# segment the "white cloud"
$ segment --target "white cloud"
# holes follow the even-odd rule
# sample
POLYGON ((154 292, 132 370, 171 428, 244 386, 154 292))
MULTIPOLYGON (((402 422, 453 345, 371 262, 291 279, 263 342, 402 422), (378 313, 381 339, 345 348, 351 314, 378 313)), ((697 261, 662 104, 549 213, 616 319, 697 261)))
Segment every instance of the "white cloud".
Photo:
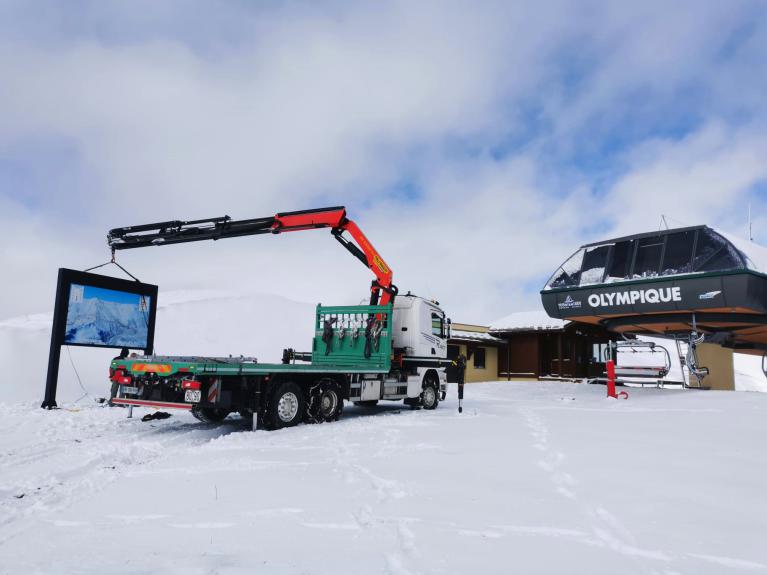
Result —
POLYGON ((672 225, 692 225, 707 223, 738 231, 745 229, 750 192, 756 184, 767 182, 767 164, 763 161, 767 150, 767 138, 761 133, 728 129, 720 123, 715 122, 678 141, 665 140, 649 142, 638 148, 630 161, 630 170, 614 187, 603 205, 607 212, 615 214, 614 233, 619 234, 635 231, 653 221, 660 223, 659 214, 667 215, 672 225))
MULTIPOLYGON (((49 309, 57 266, 85 268, 108 258, 103 238, 110 227, 175 218, 188 219, 227 214, 241 219, 275 212, 344 203, 394 269, 400 288, 441 298, 456 319, 477 322, 537 304, 536 285, 584 239, 620 230, 637 231, 656 226, 662 212, 735 224, 751 186, 765 177, 759 162, 765 146, 755 126, 764 119, 747 64, 763 49, 753 43, 764 27, 750 31, 730 62, 720 51, 742 24, 747 4, 670 7, 656 3, 617 8, 614 3, 446 4, 395 2, 387 4, 300 6, 254 10, 216 5, 206 28, 204 8, 196 16, 170 9, 120 14, 100 5, 78 19, 76 32, 44 20, 29 38, 47 37, 50 41, 24 40, 25 18, 0 47, 0 160, 23 146, 54 139, 73 146, 79 185, 36 190, 35 209, 18 208, 18 190, 0 190, 0 228, 4 235, 0 266, 14 281, 0 302, 0 318, 49 309), (597 189, 602 173, 566 160, 583 149, 607 149, 624 124, 632 137, 643 137, 615 158, 619 165, 607 170, 616 183, 597 189), (698 126, 690 135, 642 134, 636 125, 662 126, 692 85, 703 91, 694 98, 698 126), (392 186, 405 181, 417 188, 416 201, 389 193, 392 186), (499 156, 494 150, 505 143, 508 151, 499 156)), ((240 283, 310 302, 356 301, 366 295, 370 274, 322 232, 242 239, 122 253, 119 260, 142 278, 170 289, 240 283)))

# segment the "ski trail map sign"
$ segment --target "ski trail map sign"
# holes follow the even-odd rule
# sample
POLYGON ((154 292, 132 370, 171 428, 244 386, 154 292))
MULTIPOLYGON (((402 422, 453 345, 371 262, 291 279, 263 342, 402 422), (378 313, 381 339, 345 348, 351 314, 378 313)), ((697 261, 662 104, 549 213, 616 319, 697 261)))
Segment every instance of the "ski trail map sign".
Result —
POLYGON ((62 345, 108 348, 143 349, 145 354, 151 354, 153 349, 158 287, 154 285, 68 269, 59 268, 45 395, 42 408, 56 408, 55 396, 57 384, 60 353, 62 345))

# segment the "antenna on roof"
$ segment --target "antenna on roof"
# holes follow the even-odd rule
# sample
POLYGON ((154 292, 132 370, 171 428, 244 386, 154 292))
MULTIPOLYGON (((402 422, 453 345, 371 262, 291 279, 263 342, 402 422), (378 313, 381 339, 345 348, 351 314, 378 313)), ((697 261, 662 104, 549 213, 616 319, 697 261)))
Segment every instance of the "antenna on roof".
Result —
POLYGON ((748 235, 749 241, 753 241, 752 228, 751 206, 751 204, 749 201, 748 208, 748 235))

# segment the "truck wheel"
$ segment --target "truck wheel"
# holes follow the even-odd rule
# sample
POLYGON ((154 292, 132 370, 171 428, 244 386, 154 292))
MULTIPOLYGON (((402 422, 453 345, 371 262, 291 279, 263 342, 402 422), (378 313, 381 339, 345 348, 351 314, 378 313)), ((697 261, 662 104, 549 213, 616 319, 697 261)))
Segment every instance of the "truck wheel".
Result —
POLYGON ((269 429, 277 429, 298 425, 305 410, 304 397, 300 387, 295 383, 291 381, 284 381, 277 384, 277 386, 271 394, 268 402, 266 414, 266 422, 269 429))
POLYGON ((212 424, 210 423, 218 423, 224 420, 228 415, 230 411, 218 408, 211 408, 193 407, 191 411, 192 415, 201 422, 212 424))
POLYGON ((340 387, 336 382, 329 382, 323 386, 319 398, 319 415, 323 421, 334 421, 338 420, 343 410, 343 400, 340 387))
POLYGON ((439 403, 439 396, 436 383, 433 377, 429 375, 425 379, 423 390, 421 394, 421 403, 424 409, 431 410, 436 409, 439 403))
POLYGON ((367 408, 371 408, 376 406, 378 404, 378 400, 365 400, 363 401, 357 401, 353 402, 355 406, 367 408))

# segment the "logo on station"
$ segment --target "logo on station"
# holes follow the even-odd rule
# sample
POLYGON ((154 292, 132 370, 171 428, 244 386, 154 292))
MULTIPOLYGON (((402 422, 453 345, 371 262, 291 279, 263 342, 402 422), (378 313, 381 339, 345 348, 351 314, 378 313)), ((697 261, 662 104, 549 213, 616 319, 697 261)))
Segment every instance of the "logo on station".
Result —
POLYGON ((575 309, 579 309, 582 307, 582 303, 580 300, 576 301, 569 295, 563 301, 558 304, 559 309, 564 310, 575 309))
POLYGON ((682 301, 681 287, 671 287, 667 288, 623 291, 624 292, 606 292, 599 294, 591 294, 588 298, 588 302, 591 307, 605 307, 625 305, 632 305, 637 303, 646 304, 653 304, 675 302, 682 301))
POLYGON ((699 295, 699 299, 702 300, 709 300, 713 299, 717 296, 722 293, 720 289, 719 291, 712 291, 704 293, 699 295))

